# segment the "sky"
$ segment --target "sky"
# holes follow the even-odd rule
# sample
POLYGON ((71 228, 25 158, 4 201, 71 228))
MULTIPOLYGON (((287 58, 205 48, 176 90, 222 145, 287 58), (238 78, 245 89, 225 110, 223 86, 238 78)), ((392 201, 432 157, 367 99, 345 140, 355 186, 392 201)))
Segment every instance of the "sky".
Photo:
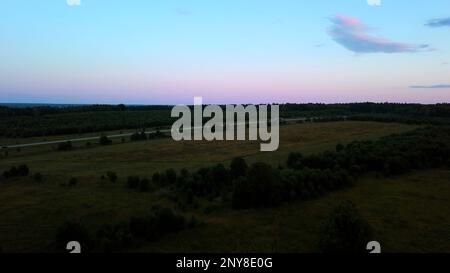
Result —
POLYGON ((435 103, 450 102, 450 0, 168 0, 2 0, 0 4, 0 103, 89 103, 166 104, 193 103, 194 96, 202 96, 205 103, 300 103, 315 102, 332 103, 355 102, 402 102, 435 103))

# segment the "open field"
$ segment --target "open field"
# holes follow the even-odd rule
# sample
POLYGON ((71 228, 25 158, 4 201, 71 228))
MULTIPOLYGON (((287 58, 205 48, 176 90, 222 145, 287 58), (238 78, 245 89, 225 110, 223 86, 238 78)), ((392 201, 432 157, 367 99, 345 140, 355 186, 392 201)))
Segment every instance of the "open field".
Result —
MULTIPOLYGON (((69 220, 80 220, 88 226, 93 228, 112 221, 120 221, 136 215, 145 215, 154 205, 175 206, 168 191, 162 190, 151 193, 140 193, 125 188, 125 178, 130 175, 151 176, 153 172, 172 168, 177 169, 186 168, 193 169, 219 163, 228 164, 233 157, 242 156, 249 162, 264 161, 274 166, 283 165, 289 152, 298 151, 307 154, 332 149, 339 143, 345 143, 353 140, 370 139, 411 130, 416 126, 383 123, 347 121, 341 122, 296 124, 281 127, 281 139, 279 151, 271 153, 259 153, 259 144, 252 142, 173 142, 170 138, 87 148, 64 152, 49 150, 28 155, 19 153, 0 160, 0 171, 15 165, 28 164, 32 173, 39 172, 44 175, 44 181, 36 182, 29 178, 14 178, 0 184, 0 244, 4 251, 34 251, 51 250, 56 227, 69 220), (116 184, 102 183, 99 177, 108 171, 116 171, 120 179, 116 184), (79 185, 73 188, 61 187, 72 177, 78 177, 79 185)), ((393 251, 404 250, 419 251, 423 249, 449 250, 442 244, 426 241, 439 239, 434 237, 437 231, 448 237, 448 223, 443 217, 445 210, 437 209, 435 213, 415 213, 415 209, 441 208, 449 203, 449 171, 427 171, 387 180, 378 180, 369 177, 352 189, 331 194, 324 198, 304 203, 293 203, 276 209, 241 211, 231 211, 228 205, 200 199, 200 207, 186 211, 207 222, 204 226, 172 236, 138 250, 159 251, 313 251, 317 225, 324 216, 340 199, 352 199, 376 228, 381 241, 386 242, 386 248, 393 251), (427 227, 426 222, 442 223, 442 226, 427 227), (423 206, 424 198, 431 199, 430 205, 423 206), (409 242, 416 234, 423 236, 415 241, 409 242), (392 240, 403 234, 403 240, 392 240), (401 230, 407 227, 409 234, 401 230)))
POLYGON ((239 211, 221 210, 206 216, 207 225, 199 228, 164 238, 157 242, 138 249, 137 251, 146 252, 255 252, 316 252, 321 224, 330 212, 343 200, 350 200, 355 203, 359 211, 375 230, 375 237, 382 245, 383 252, 410 252, 415 253, 428 252, 450 252, 450 182, 450 170, 430 170, 428 171, 417 171, 410 174, 392 178, 379 178, 368 177, 359 181, 354 188, 332 193, 316 200, 304 202, 294 202, 275 209, 263 209, 239 211))
POLYGON ((265 153, 260 152, 259 143, 249 141, 237 142, 233 141, 215 142, 175 142, 171 139, 161 139, 142 142, 121 143, 117 140, 113 146, 98 146, 65 152, 56 151, 53 146, 23 149, 19 152, 11 151, 9 157, 0 161, 0 169, 4 169, 10 166, 26 163, 33 170, 46 174, 67 176, 74 175, 87 178, 91 176, 97 177, 106 171, 113 170, 124 176, 133 174, 150 176, 153 172, 170 168, 179 169, 184 167, 189 168, 200 167, 217 163, 227 163, 235 156, 245 156, 249 162, 263 160, 276 166, 285 162, 289 152, 298 151, 305 153, 312 153, 334 148, 337 143, 344 143, 361 139, 373 139, 390 134, 404 132, 417 127, 415 126, 390 123, 364 122, 346 121, 348 122, 315 123, 295 124, 280 127, 280 147, 277 152, 265 153))

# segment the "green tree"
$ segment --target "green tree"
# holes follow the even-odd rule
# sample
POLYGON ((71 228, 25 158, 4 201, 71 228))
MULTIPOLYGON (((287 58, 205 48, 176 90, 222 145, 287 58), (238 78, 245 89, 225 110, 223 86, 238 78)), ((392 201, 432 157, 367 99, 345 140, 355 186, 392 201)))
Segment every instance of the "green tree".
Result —
POLYGON ((230 165, 230 170, 232 178, 235 179, 239 177, 245 176, 248 168, 248 166, 245 160, 241 157, 237 157, 233 159, 230 165))
POLYGON ((99 144, 102 145, 108 145, 112 144, 112 142, 107 136, 103 135, 102 135, 99 140, 99 144))
POLYGON ((362 253, 366 252, 366 244, 372 240, 372 229, 368 223, 361 216, 353 203, 349 201, 345 201, 338 206, 328 217, 322 226, 320 232, 319 249, 321 252, 342 253, 362 253))
POLYGON ((107 175, 109 181, 113 183, 115 183, 117 181, 118 177, 116 173, 114 172, 109 171, 106 175, 107 175))

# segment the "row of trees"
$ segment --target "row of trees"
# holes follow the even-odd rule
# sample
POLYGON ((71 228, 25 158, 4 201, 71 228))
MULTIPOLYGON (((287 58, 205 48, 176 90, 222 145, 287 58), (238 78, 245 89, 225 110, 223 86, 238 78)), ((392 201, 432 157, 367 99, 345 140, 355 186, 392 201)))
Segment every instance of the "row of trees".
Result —
MULTIPOLYGON (((152 139, 161 138, 165 136, 164 134, 158 131, 154 133, 146 133, 143 131, 141 132, 137 132, 131 135, 130 137, 130 141, 139 141, 152 139)), ((58 143, 56 147, 56 150, 61 151, 69 151, 73 149, 73 145, 71 141, 66 141, 64 142, 58 143)), ((112 144, 112 140, 105 135, 102 135, 99 139, 98 144, 103 146, 112 144)), ((90 142, 85 143, 88 147, 92 145, 91 144, 90 142)), ((122 139, 122 143, 126 140, 122 139)))
POLYGON ((348 172, 340 168, 332 169, 315 169, 305 168, 301 170, 285 169, 273 169, 271 166, 264 163, 256 163, 250 166, 246 175, 240 177, 234 182, 232 204, 233 208, 238 209, 242 209, 260 207, 271 207, 279 205, 284 202, 296 199, 304 200, 308 200, 319 197, 327 192, 342 189, 353 185, 353 179, 348 172))
POLYGON ((377 172, 387 175, 396 175, 404 173, 414 169, 419 169, 440 167, 449 163, 450 153, 450 128, 441 126, 443 127, 431 127, 418 129, 414 131, 406 133, 388 136, 376 141, 354 141, 345 146, 340 144, 336 146, 336 151, 330 151, 316 155, 304 156, 299 153, 291 153, 288 158, 287 163, 288 168, 299 170, 307 168, 324 170, 329 169, 343 169, 353 175, 357 175, 368 172, 377 172))
POLYGON ((6 179, 14 177, 19 177, 28 176, 30 172, 29 168, 27 165, 23 164, 16 167, 16 166, 11 167, 9 170, 3 172, 3 177, 6 179))
POLYGON ((221 197, 225 197, 231 192, 232 207, 236 209, 277 206, 283 202, 297 198, 306 200, 317 197, 328 191, 340 189, 351 186, 353 182, 352 178, 344 169, 330 169, 324 170, 307 168, 302 170, 286 169, 275 169, 270 165, 260 162, 248 166, 243 158, 239 157, 232 160, 229 169, 221 164, 210 167, 202 168, 192 173, 184 168, 178 173, 172 169, 159 173, 154 173, 152 180, 154 186, 171 187, 176 191, 183 193, 188 197, 192 195, 206 198, 210 200, 221 197))
POLYGON ((138 176, 129 176, 127 179, 127 187, 130 189, 135 189, 141 192, 147 192, 153 189, 154 188, 152 183, 149 179, 145 178, 141 178, 138 176))
POLYGON ((142 131, 133 133, 130 137, 130 141, 141 141, 145 140, 154 139, 165 137, 165 135, 159 131, 159 130, 153 133, 146 133, 144 128, 142 131))
MULTIPOLYGON (((73 145, 71 141, 66 141, 57 144, 56 149, 58 151, 69 151, 73 149, 73 145)), ((103 146, 112 144, 112 140, 107 137, 108 136, 102 135, 99 139, 98 144, 103 146)), ((89 146, 92 144, 89 142, 85 145, 89 146)))
POLYGON ((300 153, 290 153, 286 162, 286 168, 274 168, 267 164, 259 162, 248 166, 243 158, 235 158, 228 168, 221 164, 210 167, 202 168, 192 173, 185 169, 178 173, 171 169, 153 175, 152 179, 153 185, 168 186, 182 192, 211 199, 231 193, 232 197, 232 206, 236 209, 277 206, 283 202, 295 199, 306 200, 319 197, 328 192, 351 187, 359 176, 369 172, 376 172, 386 176, 402 174, 414 169, 433 168, 449 164, 450 154, 450 129, 446 127, 429 127, 402 134, 385 137, 375 141, 355 141, 345 145, 339 144, 334 151, 329 151, 322 153, 305 156, 300 153))

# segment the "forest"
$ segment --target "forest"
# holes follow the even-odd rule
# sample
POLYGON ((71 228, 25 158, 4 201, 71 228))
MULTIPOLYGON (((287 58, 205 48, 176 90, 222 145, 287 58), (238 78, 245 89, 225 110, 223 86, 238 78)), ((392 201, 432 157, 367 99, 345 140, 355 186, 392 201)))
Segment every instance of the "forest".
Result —
MULTIPOLYGON (((0 136, 7 137, 28 137, 99 132, 114 130, 136 129, 165 126, 171 125, 176 119, 170 117, 171 106, 128 106, 122 105, 97 105, 54 107, 48 106, 26 107, 17 108, 0 106, 0 136)), ((367 121, 398 122, 416 124, 449 124, 450 112, 450 104, 429 105, 415 104, 374 103, 354 103, 350 104, 280 104, 280 117, 285 119, 302 117, 303 118, 313 118, 323 121, 344 119, 367 121)))

